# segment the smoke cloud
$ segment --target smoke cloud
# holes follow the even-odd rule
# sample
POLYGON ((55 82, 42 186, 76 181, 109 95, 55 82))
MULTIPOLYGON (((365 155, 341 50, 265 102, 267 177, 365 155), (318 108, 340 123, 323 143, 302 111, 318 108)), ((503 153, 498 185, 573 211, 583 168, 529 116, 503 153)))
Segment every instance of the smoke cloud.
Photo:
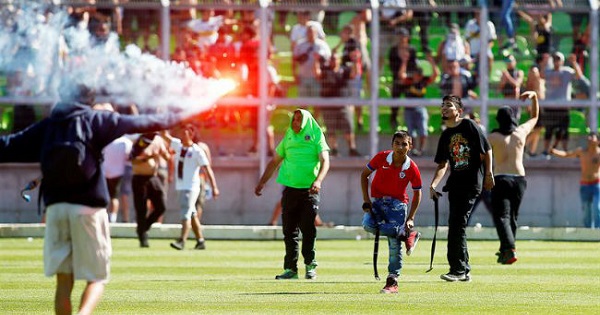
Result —
POLYGON ((176 107, 197 112, 210 108, 217 99, 234 88, 233 84, 218 80, 205 78, 194 73, 189 67, 173 62, 166 62, 150 54, 144 53, 136 46, 130 45, 120 52, 118 36, 112 32, 99 36, 92 35, 85 23, 75 20, 62 8, 38 1, 23 1, 6 5, 0 8, 0 71, 8 77, 8 94, 12 96, 36 96, 51 97, 58 100, 60 95, 81 84, 91 87, 114 103, 119 104, 135 103, 140 107, 176 107))

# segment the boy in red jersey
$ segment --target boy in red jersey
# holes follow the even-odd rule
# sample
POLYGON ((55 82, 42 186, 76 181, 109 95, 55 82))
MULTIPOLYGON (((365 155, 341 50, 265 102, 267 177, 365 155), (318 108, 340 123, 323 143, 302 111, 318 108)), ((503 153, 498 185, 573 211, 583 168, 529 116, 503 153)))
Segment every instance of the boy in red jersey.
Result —
POLYGON ((420 232, 414 231, 414 219, 421 200, 421 192, 422 182, 420 172, 415 162, 408 157, 408 153, 412 148, 412 139, 406 131, 398 131, 392 137, 392 150, 381 151, 373 157, 366 166, 361 175, 361 186, 363 194, 363 208, 365 212, 362 223, 365 230, 372 233, 379 229, 381 234, 388 237, 389 255, 388 274, 385 286, 380 293, 398 293, 397 279, 402 267, 402 240, 406 245, 406 252, 409 256, 414 249, 420 236, 420 232), (413 196, 409 211, 407 215, 409 197, 406 190, 410 182, 413 192, 413 196), (369 176, 377 170, 372 181, 369 196, 369 176))

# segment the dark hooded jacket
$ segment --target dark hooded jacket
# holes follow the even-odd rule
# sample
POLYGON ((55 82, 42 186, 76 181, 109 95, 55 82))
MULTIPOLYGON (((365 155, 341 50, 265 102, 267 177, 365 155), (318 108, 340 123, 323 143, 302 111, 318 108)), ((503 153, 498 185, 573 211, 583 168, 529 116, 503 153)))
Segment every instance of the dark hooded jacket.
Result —
MULTIPOLYGON (((33 163, 41 162, 46 134, 51 132, 50 128, 54 128, 54 122, 72 119, 76 116, 80 116, 85 123, 84 137, 87 143, 86 150, 93 150, 97 152, 88 152, 97 159, 101 157, 101 152, 103 148, 114 140, 125 134, 132 133, 142 133, 163 130, 173 126, 184 118, 180 115, 171 113, 135 116, 123 115, 108 111, 93 110, 90 106, 79 103, 58 103, 54 107, 49 117, 17 133, 0 137, 0 163, 16 162, 33 163)), ((46 206, 61 202, 77 204, 93 207, 107 207, 109 199, 104 173, 99 162, 91 165, 101 173, 92 178, 88 185, 66 189, 54 189, 52 183, 42 181, 42 189, 43 199, 46 206)))

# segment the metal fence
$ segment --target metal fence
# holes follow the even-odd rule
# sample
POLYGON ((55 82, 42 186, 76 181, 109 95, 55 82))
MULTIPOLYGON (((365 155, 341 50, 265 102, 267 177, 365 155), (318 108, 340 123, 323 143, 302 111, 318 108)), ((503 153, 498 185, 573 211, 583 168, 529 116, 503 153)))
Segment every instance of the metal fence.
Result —
MULTIPOLYGON (((487 27, 488 21, 494 21, 498 38, 506 40, 505 27, 498 16, 503 12, 502 1, 479 2, 454 0, 356 1, 317 0, 313 1, 251 1, 229 0, 213 1, 191 0, 171 1, 98 0, 94 1, 52 1, 55 6, 119 12, 123 13, 145 10, 156 13, 151 21, 156 54, 166 61, 172 58, 175 47, 172 43, 181 31, 181 22, 174 17, 176 13, 195 10, 197 18, 201 10, 234 11, 252 11, 260 23, 257 29, 260 42, 258 49, 258 89, 254 96, 242 95, 221 98, 218 106, 256 107, 258 112, 257 130, 266 130, 270 117, 267 109, 272 103, 284 107, 305 106, 309 105, 315 108, 335 107, 350 104, 364 107, 369 126, 382 126, 381 111, 385 108, 435 107, 439 105, 441 93, 437 87, 439 78, 433 92, 423 98, 393 97, 393 74, 386 53, 395 44, 397 33, 386 38, 388 11, 411 13, 412 21, 404 26, 410 30, 410 43, 415 46, 417 63, 430 75, 432 68, 428 65, 426 48, 431 49, 434 57, 438 57, 436 50, 444 40, 451 23, 458 23, 463 34, 464 17, 479 13, 479 43, 487 43, 490 38, 487 27), (368 52, 371 65, 362 81, 362 92, 356 95, 325 98, 318 96, 307 96, 292 91, 299 88, 296 75, 287 68, 294 62, 289 34, 296 12, 310 11, 319 18, 328 32, 326 41, 330 47, 339 42, 341 28, 360 12, 369 11, 372 19, 366 22, 368 52), (269 66, 286 73, 280 73, 284 92, 273 96, 269 91, 269 66), (424 39, 420 33, 426 27, 428 44, 418 50, 424 39), (288 18, 280 24, 282 16, 288 18)), ((512 17, 521 19, 515 24, 516 34, 515 51, 504 52, 498 43, 493 49, 494 61, 488 58, 487 49, 480 48, 472 68, 491 70, 476 72, 478 82, 472 89, 477 92, 478 98, 466 98, 465 103, 479 113, 483 126, 489 126, 490 109, 503 105, 521 106, 521 101, 506 98, 497 90, 504 65, 501 59, 512 53, 520 60, 520 69, 525 71, 535 62, 536 50, 535 38, 521 18, 518 11, 540 15, 550 13, 553 17, 553 36, 556 40, 551 49, 567 55, 572 52, 576 39, 573 33, 583 33, 585 25, 589 25, 588 45, 583 63, 589 82, 589 92, 586 98, 563 101, 542 100, 542 107, 566 107, 586 109, 584 125, 591 130, 598 130, 599 54, 599 33, 598 0, 563 0, 561 5, 552 1, 515 1, 512 17), (578 31, 574 28, 580 21, 584 25, 578 31)), ((54 98, 45 94, 25 96, 12 95, 5 92, 0 98, 0 104, 51 104, 54 98)), ((258 157, 263 170, 267 160, 267 136, 258 132, 258 157)), ((371 155, 377 152, 380 128, 371 127, 369 131, 369 151, 371 155)), ((0 1, 0 8, 5 9, 23 2, 17 1, 0 1)))

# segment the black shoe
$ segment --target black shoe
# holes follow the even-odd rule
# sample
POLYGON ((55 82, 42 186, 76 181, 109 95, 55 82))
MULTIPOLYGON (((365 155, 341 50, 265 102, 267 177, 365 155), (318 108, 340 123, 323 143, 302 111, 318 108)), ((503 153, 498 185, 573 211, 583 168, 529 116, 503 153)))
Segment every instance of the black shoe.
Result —
POLYGON ((139 237, 140 247, 144 248, 148 248, 149 246, 148 240, 148 236, 146 232, 144 232, 139 235, 139 237))
POLYGON ((350 149, 349 152, 349 156, 352 157, 359 157, 361 156, 360 152, 355 149, 350 149))
POLYGON ((471 281, 471 278, 469 273, 461 273, 463 274, 453 273, 449 272, 449 273, 440 275, 440 278, 449 282, 454 282, 458 281, 467 282, 471 281))
POLYGON ((175 249, 179 250, 183 250, 185 245, 185 243, 182 239, 178 239, 174 242, 170 243, 170 246, 175 249))
POLYGON ((198 241, 196 244, 194 249, 198 250, 202 250, 206 249, 205 242, 203 241, 198 241))

